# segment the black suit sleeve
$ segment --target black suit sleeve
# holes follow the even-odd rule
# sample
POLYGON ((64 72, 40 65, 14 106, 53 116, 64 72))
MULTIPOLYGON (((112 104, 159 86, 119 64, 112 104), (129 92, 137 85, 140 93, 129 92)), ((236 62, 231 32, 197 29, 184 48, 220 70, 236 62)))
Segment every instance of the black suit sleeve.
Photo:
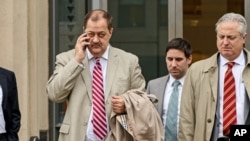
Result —
POLYGON ((10 92, 12 96, 11 100, 12 106, 11 119, 10 123, 11 121, 9 132, 10 133, 8 138, 10 138, 7 140, 11 141, 13 140, 14 141, 18 141, 18 134, 17 134, 20 128, 20 124, 21 116, 19 108, 18 96, 18 92, 16 82, 16 78, 14 72, 12 75, 11 81, 12 79, 12 85, 10 85, 10 92))
POLYGON ((17 87, 15 73, 7 70, 3 70, 5 71, 1 71, 5 79, 2 89, 3 89, 3 93, 4 97, 2 105, 4 115, 6 131, 8 141, 17 141, 19 140, 18 136, 18 132, 20 128, 21 124, 20 126, 21 114, 19 108, 18 96, 18 92, 17 87))

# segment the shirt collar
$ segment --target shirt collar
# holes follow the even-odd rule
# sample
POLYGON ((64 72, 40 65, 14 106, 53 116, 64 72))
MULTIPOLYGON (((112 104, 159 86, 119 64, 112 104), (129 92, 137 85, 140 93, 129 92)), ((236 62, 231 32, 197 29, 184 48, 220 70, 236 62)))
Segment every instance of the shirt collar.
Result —
MULTIPOLYGON (((232 61, 236 63, 235 64, 241 65, 245 65, 245 60, 243 51, 241 51, 240 55, 234 60, 232 61)), ((230 61, 228 60, 221 55, 220 56, 221 64, 222 66, 227 65, 227 63, 230 61)))
MULTIPOLYGON (((173 83, 176 79, 170 75, 169 82, 172 86, 173 83)), ((178 79, 178 80, 181 84, 182 87, 184 83, 185 76, 181 77, 183 78, 178 79)))

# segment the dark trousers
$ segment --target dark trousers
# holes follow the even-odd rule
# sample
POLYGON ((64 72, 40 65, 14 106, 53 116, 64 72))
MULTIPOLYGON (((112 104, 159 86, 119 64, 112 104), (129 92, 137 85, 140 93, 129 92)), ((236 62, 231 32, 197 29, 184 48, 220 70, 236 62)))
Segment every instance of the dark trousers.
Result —
POLYGON ((1 133, 0 136, 0 141, 7 141, 7 137, 6 133, 1 133))
POLYGON ((220 139, 219 137, 217 141, 229 141, 229 138, 227 137, 220 137, 220 139))

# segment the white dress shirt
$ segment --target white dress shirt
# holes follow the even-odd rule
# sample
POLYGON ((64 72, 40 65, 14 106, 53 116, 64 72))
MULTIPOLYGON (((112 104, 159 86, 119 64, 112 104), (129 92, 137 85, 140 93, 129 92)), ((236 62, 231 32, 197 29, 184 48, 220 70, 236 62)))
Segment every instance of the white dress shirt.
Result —
MULTIPOLYGON (((243 69, 245 68, 246 63, 244 55, 242 50, 240 55, 234 60, 235 64, 232 69, 233 75, 234 75, 236 92, 236 108, 237 120, 237 124, 245 124, 246 118, 247 120, 248 110, 249 112, 248 100, 246 96, 244 84, 242 78, 243 69)), ((220 55, 220 61, 219 88, 219 99, 217 100, 220 100, 220 111, 219 130, 219 136, 217 137, 223 137, 223 99, 224 89, 223 91, 224 86, 224 82, 225 72, 226 72, 228 68, 227 63, 229 62, 227 59, 220 55)))
POLYGON ((5 122, 3 112, 2 106, 1 105, 2 105, 3 97, 3 93, 1 85, 0 84, 0 133, 6 133, 5 126, 5 122))
MULTIPOLYGON (((168 106, 171 94, 172 94, 173 88, 172 83, 173 85, 173 82, 177 79, 175 79, 170 75, 169 81, 167 83, 165 90, 164 98, 163 111, 163 115, 162 115, 164 126, 165 126, 167 114, 168 106)), ((178 103, 178 110, 177 125, 177 132, 178 134, 179 123, 180 107, 181 99, 181 95, 184 82, 184 77, 180 79, 179 80, 180 84, 181 83, 178 87, 179 92, 178 103)))

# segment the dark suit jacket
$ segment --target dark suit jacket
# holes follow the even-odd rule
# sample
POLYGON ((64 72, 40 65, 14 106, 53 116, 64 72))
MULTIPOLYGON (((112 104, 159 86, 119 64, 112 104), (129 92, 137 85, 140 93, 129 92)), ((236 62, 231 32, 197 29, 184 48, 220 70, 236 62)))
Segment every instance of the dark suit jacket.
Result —
POLYGON ((2 106, 4 117, 6 125, 5 124, 6 129, 6 133, 7 135, 8 141, 18 141, 18 132, 20 128, 20 122, 21 116, 19 108, 18 95, 16 81, 15 74, 12 72, 8 70, 1 68, 0 69, 0 84, 2 88, 3 93, 3 97, 2 106))

